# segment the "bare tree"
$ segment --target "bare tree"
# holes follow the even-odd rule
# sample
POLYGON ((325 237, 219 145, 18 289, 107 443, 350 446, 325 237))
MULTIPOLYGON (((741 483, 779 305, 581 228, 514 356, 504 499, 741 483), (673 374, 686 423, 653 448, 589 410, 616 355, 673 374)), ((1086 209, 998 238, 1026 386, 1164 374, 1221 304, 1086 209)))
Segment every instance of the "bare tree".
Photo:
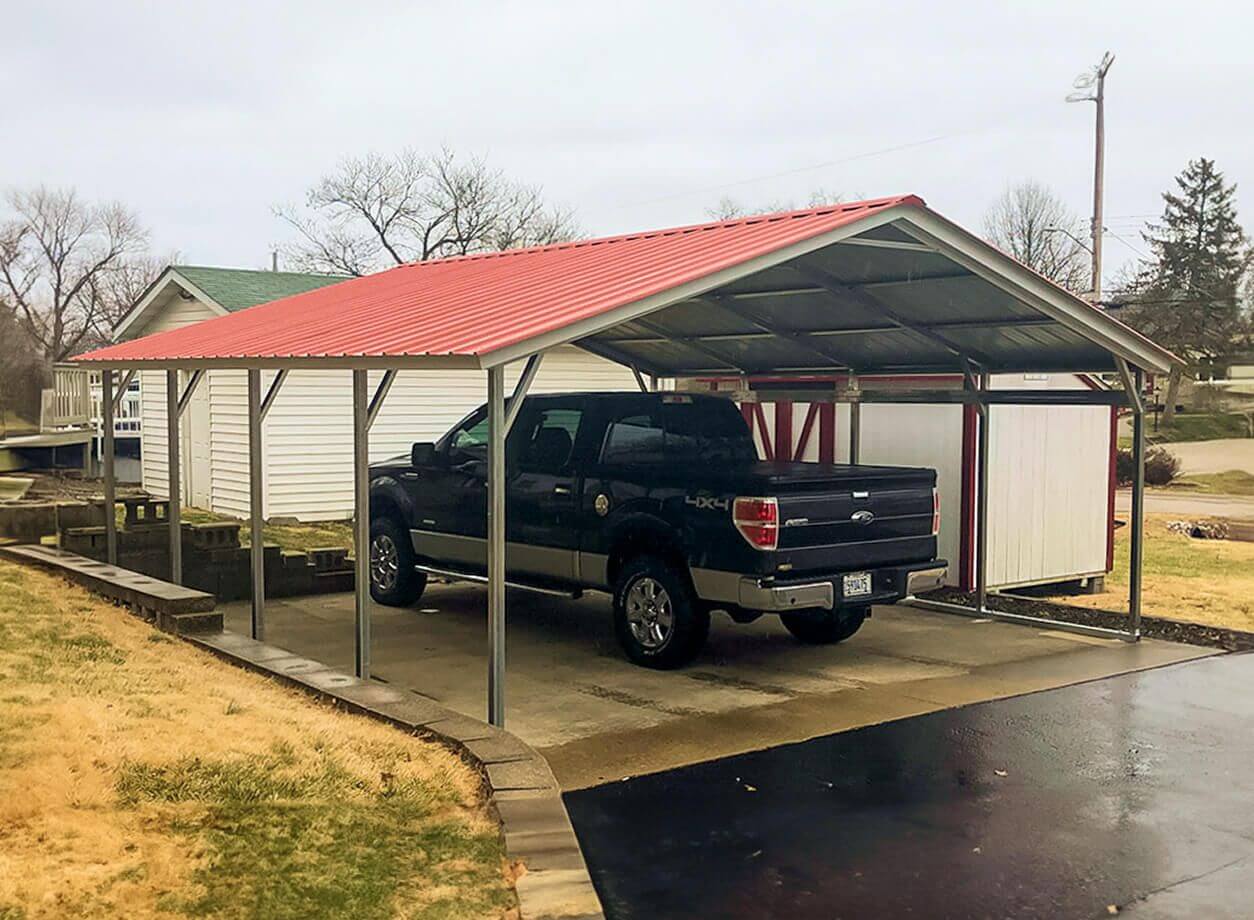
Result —
POLYGON ((277 206, 274 213, 297 231, 298 241, 281 247, 288 262, 304 270, 363 275, 386 265, 557 242, 575 238, 580 232, 571 212, 546 205, 539 188, 514 182, 478 158, 461 159, 449 148, 429 156, 407 149, 389 158, 375 153, 342 161, 334 172, 322 178, 307 193, 304 208, 277 206))
POLYGON ((97 347, 105 345, 112 340, 112 330, 139 300, 166 267, 177 264, 179 260, 178 252, 171 252, 163 256, 147 254, 130 256, 120 261, 109 271, 101 273, 91 281, 100 307, 88 333, 84 338, 84 346, 97 347))
POLYGON ((111 312, 119 308, 112 298, 117 274, 126 270, 130 260, 140 255, 148 237, 134 214, 119 204, 88 205, 72 190, 38 189, 11 192, 4 198, 10 212, 0 223, 0 308, 18 321, 47 367, 76 353, 111 312))
POLYGON ((838 204, 846 199, 840 194, 819 186, 809 194, 805 205, 800 206, 790 199, 777 199, 758 206, 746 206, 739 200, 729 196, 722 197, 716 205, 706 209, 705 214, 715 221, 730 220, 757 214, 766 214, 794 210, 800 208, 819 208, 829 205, 838 204))
POLYGON ((1081 223, 1066 206, 1062 199, 1042 184, 1029 180, 1008 188, 986 213, 984 219, 984 232, 989 241, 1019 261, 1074 293, 1084 293, 1089 287, 1090 274, 1088 250, 1077 241, 1083 230, 1081 223))

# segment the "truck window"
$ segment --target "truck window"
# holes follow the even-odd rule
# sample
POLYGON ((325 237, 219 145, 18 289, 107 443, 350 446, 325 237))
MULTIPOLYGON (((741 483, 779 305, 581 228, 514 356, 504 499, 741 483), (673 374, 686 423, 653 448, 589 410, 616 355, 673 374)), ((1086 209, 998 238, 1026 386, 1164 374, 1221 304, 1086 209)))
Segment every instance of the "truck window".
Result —
POLYGON ((519 467, 532 472, 557 473, 566 467, 570 459, 583 415, 582 408, 554 408, 542 409, 526 420, 525 440, 520 447, 519 467))
POLYGON ((704 400, 696 403, 676 403, 662 405, 662 416, 665 433, 665 455, 669 462, 752 462, 758 459, 754 444, 744 419, 733 403, 704 400))
POLYGON ((450 455, 464 454, 476 459, 486 459, 488 438, 488 419, 486 413, 482 418, 469 420, 461 427, 454 432, 449 443, 450 455))
POLYGON ((656 420, 646 412, 621 418, 611 423, 606 433, 601 454, 601 463, 616 463, 635 464, 661 462, 663 458, 663 431, 656 420))

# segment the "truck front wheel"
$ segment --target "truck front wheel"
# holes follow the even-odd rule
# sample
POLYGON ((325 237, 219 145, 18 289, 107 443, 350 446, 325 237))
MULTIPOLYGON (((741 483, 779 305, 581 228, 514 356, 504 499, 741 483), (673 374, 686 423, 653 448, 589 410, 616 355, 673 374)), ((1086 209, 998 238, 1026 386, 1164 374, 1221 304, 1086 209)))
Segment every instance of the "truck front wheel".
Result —
POLYGON ((790 613, 783 613, 780 617, 783 624, 794 637, 807 644, 831 644, 840 642, 854 635, 862 625, 869 612, 867 607, 858 607, 839 610, 790 613))
POLYGON ((393 517, 383 516, 371 520, 369 565, 371 598, 379 604, 398 607, 409 605, 420 598, 426 586, 427 576, 415 568, 415 557, 408 533, 393 517))
POLYGON ((615 581, 614 602, 615 627, 620 642, 630 660, 644 666, 659 669, 673 669, 689 663, 699 652, 707 639, 711 615, 698 602, 685 576, 661 559, 651 556, 641 556, 627 562, 615 581))

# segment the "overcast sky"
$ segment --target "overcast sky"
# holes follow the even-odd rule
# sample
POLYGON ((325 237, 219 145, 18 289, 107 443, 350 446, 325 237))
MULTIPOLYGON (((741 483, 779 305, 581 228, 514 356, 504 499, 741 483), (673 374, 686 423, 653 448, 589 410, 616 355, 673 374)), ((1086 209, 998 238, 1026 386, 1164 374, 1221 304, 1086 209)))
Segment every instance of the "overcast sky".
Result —
MULTIPOLYGON (((24 4, 6 13, 0 36, 0 78, 7 89, 0 122, 0 186, 73 185, 89 198, 122 200, 142 214, 156 248, 201 264, 262 267, 285 233, 270 208, 294 200, 345 154, 447 145, 483 155, 514 178, 542 185, 549 199, 574 209, 586 231, 596 235, 697 221, 725 194, 752 205, 805 197, 818 186, 852 199, 910 192, 974 230, 988 204, 1009 183, 1032 177, 1054 187, 1083 218, 1091 207, 1093 104, 1064 104, 1072 79, 1110 49, 1118 56, 1108 81, 1107 226, 1139 248, 1139 219, 1161 211, 1160 193, 1191 156, 1210 156, 1241 188, 1244 224, 1254 231, 1253 12, 1236 3, 1060 2, 1051 4, 902 2, 757 4, 728 2, 544 3, 113 3, 24 4)), ((1108 237, 1108 276, 1133 250, 1108 237)))

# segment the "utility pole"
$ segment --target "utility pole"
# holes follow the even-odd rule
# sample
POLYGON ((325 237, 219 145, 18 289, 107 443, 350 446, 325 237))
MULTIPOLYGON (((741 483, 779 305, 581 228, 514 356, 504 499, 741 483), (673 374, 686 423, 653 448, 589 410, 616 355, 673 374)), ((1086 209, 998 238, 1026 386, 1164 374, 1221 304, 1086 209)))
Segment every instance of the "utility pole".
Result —
POLYGON ((1067 102, 1092 101, 1096 103, 1095 150, 1093 210, 1091 233, 1092 275, 1091 287, 1093 304, 1099 303, 1101 299, 1102 271, 1102 239, 1104 230, 1103 211, 1104 183, 1104 82, 1107 74, 1114 61, 1114 54, 1106 52, 1100 62, 1089 71, 1077 78, 1073 85, 1076 91, 1067 96, 1067 102))

